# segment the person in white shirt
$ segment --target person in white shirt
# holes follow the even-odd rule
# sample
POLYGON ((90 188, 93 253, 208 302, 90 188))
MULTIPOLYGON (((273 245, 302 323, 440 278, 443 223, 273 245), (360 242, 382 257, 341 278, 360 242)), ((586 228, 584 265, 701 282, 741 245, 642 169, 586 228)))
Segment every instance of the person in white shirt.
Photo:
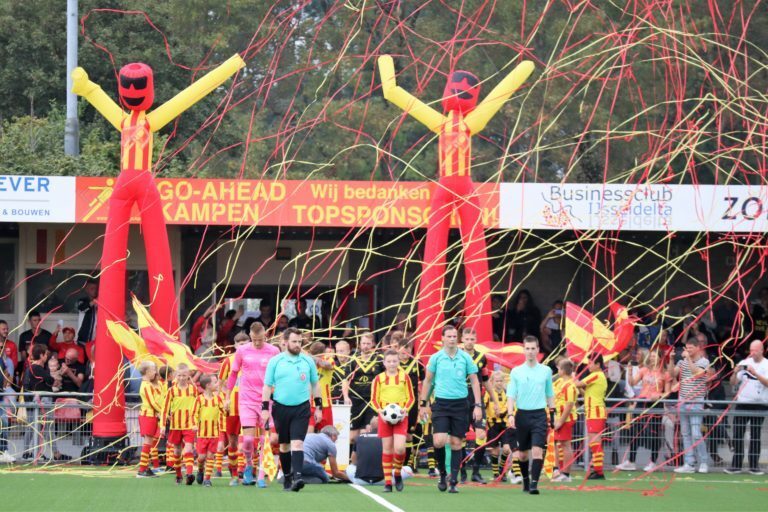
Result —
POLYGON ((750 441, 748 459, 750 468, 749 473, 757 476, 765 473, 759 469, 759 461, 761 445, 761 432, 765 413, 768 409, 768 360, 764 356, 764 350, 763 341, 755 340, 750 345, 750 357, 740 362, 732 375, 731 380, 732 385, 739 387, 736 396, 737 404, 734 408, 738 411, 749 411, 745 414, 734 416, 733 443, 734 450, 731 468, 726 469, 727 473, 734 474, 741 473, 744 454, 744 439, 748 423, 750 427, 750 441))

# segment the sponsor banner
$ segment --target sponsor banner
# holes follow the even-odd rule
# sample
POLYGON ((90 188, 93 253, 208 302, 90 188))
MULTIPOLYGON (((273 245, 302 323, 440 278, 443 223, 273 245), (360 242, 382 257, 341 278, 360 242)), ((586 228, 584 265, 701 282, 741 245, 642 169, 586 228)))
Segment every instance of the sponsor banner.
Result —
MULTIPOLYGON (((158 179, 157 186, 162 200, 166 223, 181 225, 231 225, 413 228, 426 226, 429 213, 430 198, 437 183, 427 182, 348 181, 250 180, 195 179, 158 179)), ((115 178, 77 178, 77 198, 76 221, 86 223, 105 223, 115 178)), ((482 210, 485 227, 499 227, 498 184, 478 184, 477 193, 482 210)), ((134 207, 131 222, 139 222, 139 208, 134 207)), ((458 216, 454 213, 453 225, 458 226, 458 216)))
POLYGON ((37 222, 70 223, 75 221, 75 195, 76 177, 0 175, 0 222, 37 222))
POLYGON ((641 231, 750 232, 765 232, 768 227, 768 188, 759 186, 669 185, 540 184, 515 184, 505 183, 500 185, 500 228, 513 229, 641 231))

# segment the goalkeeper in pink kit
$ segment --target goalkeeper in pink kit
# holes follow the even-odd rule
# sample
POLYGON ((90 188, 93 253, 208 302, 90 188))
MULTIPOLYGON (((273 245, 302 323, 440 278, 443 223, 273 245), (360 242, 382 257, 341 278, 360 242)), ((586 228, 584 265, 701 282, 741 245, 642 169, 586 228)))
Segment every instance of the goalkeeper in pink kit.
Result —
POLYGON ((253 458, 255 439, 259 434, 258 430, 263 427, 261 419, 262 401, 265 374, 268 362, 271 358, 279 353, 279 349, 267 343, 263 325, 255 321, 251 327, 250 336, 252 343, 241 346, 237 348, 229 377, 227 381, 227 391, 226 404, 228 405, 231 391, 239 380, 239 391, 238 404, 243 435, 243 451, 246 465, 243 474, 243 485, 254 485, 253 458))

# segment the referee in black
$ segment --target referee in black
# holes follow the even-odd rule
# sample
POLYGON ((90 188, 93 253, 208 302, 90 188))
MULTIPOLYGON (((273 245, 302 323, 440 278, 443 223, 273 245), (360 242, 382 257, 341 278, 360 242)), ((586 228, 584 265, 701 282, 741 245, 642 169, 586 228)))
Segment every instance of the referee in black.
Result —
POLYGON ((457 493, 457 479, 462 458, 462 441, 469 428, 468 398, 467 378, 469 378, 474 400, 472 417, 476 423, 482 421, 482 404, 478 375, 478 367, 466 352, 458 348, 458 332, 454 326, 448 325, 442 329, 442 349, 431 356, 427 365, 426 376, 422 386, 419 405, 419 416, 426 421, 431 416, 433 427, 433 446, 440 476, 438 486, 440 492, 448 489, 450 493, 457 493), (446 481, 445 452, 444 448, 450 437, 451 457, 450 488, 446 481), (431 412, 427 400, 431 393, 434 381, 435 400, 431 412))
POLYGON ((523 479, 523 491, 535 495, 539 495, 538 484, 543 466, 543 458, 547 440, 548 425, 545 406, 549 408, 549 425, 554 425, 555 403, 551 368, 538 362, 539 342, 535 336, 526 336, 523 341, 526 362, 512 370, 507 390, 508 404, 508 426, 516 431, 520 462, 520 467, 523 479), (532 460, 529 471, 529 455, 532 460))
POLYGON ((303 339, 299 331, 294 328, 288 328, 283 333, 283 338, 286 343, 287 350, 271 358, 267 365, 265 376, 262 400, 262 420, 264 425, 268 423, 270 399, 272 399, 272 415, 278 435, 280 461, 284 476, 284 490, 299 491, 305 486, 301 476, 304 461, 303 442, 307 433, 311 414, 310 399, 314 394, 315 421, 320 422, 322 418, 322 400, 318 384, 318 375, 316 365, 313 359, 301 351, 303 339))

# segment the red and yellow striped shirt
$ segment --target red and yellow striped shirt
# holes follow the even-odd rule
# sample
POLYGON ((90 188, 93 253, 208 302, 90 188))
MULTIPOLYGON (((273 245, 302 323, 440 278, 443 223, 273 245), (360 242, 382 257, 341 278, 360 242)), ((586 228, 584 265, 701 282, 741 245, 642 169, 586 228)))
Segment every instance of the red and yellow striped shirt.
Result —
POLYGON ((446 121, 442 128, 439 138, 440 177, 465 176, 470 176, 471 154, 471 133, 464 120, 463 114, 457 111, 449 111, 446 117, 446 121))
POLYGON ((219 436, 224 416, 223 402, 221 396, 217 395, 207 398, 204 394, 200 394, 195 399, 193 411, 193 416, 198 428, 197 436, 200 438, 214 438, 219 436))
POLYGON ((379 374, 373 380, 371 395, 371 401, 373 406, 377 411, 381 411, 387 404, 396 403, 407 411, 414 404, 414 393, 411 381, 402 369, 398 369, 397 374, 393 376, 388 375, 385 371, 379 374))
POLYGON ((151 170, 151 164, 153 137, 149 123, 146 118, 146 111, 133 111, 122 120, 121 141, 121 170, 151 170))
POLYGON ((317 368, 319 379, 318 385, 320 389, 322 400, 322 406, 326 408, 331 406, 331 391, 332 383, 335 371, 335 365, 333 357, 323 357, 323 360, 332 364, 331 368, 323 368, 319 366, 317 368))
POLYGON ((196 425, 195 419, 193 413, 196 398, 199 393, 196 387, 190 383, 187 387, 182 389, 176 383, 171 387, 167 394, 160 424, 165 425, 166 420, 170 418, 170 430, 184 430, 193 429, 196 425))
POLYGON ((591 373, 582 381, 587 386, 584 390, 585 413, 588 420, 593 419, 607 419, 605 404, 605 398, 607 391, 607 380, 604 373, 599 370, 591 373))
POLYGON ((159 418, 162 414, 164 403, 164 389, 165 385, 161 383, 153 383, 146 381, 142 381, 140 389, 141 406, 140 411, 140 416, 151 417, 155 417, 159 418))
MULTIPOLYGON (((231 391, 229 408, 227 412, 226 416, 231 417, 235 417, 239 416, 239 408, 238 404, 239 398, 239 381, 237 382, 231 391)), ((234 360, 234 354, 232 354, 223 361, 219 371, 218 377, 222 385, 226 385, 228 379, 231 372, 231 367, 234 360)))
POLYGON ((561 417, 567 403, 572 403, 572 408, 566 421, 576 421, 578 418, 577 407, 578 391, 572 378, 568 377, 561 377, 553 382, 555 397, 556 419, 561 417))

